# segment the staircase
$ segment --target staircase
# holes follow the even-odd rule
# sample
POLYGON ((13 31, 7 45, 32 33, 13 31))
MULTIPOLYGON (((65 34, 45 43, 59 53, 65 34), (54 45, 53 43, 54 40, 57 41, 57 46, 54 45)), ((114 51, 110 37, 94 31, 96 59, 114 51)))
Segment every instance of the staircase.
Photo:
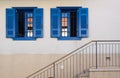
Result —
MULTIPOLYGON (((94 71, 98 71, 100 68, 105 69, 105 68, 109 68, 108 70, 113 69, 116 68, 120 69, 120 41, 118 40, 94 40, 92 41, 91 41, 87 43, 79 48, 73 51, 61 58, 52 63, 45 67, 28 76, 27 78, 93 78, 91 74, 93 73, 92 69, 94 69, 94 71)), ((118 74, 116 78, 120 78, 120 71, 118 70, 117 69, 118 73, 118 74)), ((110 72, 108 71, 107 75, 110 72)), ((102 78, 106 78, 108 77, 104 77, 102 78)), ((98 73, 97 73, 98 75, 100 74, 98 73)), ((100 72, 102 72, 101 70, 100 72)))

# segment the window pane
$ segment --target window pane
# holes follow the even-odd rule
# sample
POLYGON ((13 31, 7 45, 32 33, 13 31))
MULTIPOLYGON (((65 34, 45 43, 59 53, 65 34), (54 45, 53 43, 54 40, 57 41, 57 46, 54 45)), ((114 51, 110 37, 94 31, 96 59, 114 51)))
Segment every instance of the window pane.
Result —
POLYGON ((62 22, 62 26, 65 26, 65 22, 62 22))
POLYGON ((66 21, 65 20, 65 18, 62 18, 62 22, 66 21))
POLYGON ((62 37, 67 37, 68 35, 68 31, 67 33, 68 29, 68 13, 62 13, 61 24, 62 22, 62 33, 61 31, 62 37))
POLYGON ((65 17, 65 13, 62 13, 62 17, 65 17))
POLYGON ((62 34, 63 38, 65 35, 63 31, 62 34))
POLYGON ((63 29, 62 27, 62 31, 65 31, 64 27, 63 29))
POLYGON ((28 18, 28 22, 32 22, 34 20, 32 18, 28 18))
POLYGON ((33 27, 32 24, 28 24, 28 27, 33 27))
POLYGON ((67 22, 64 22, 64 26, 67 27, 68 26, 67 22))
POLYGON ((68 20, 68 18, 62 18, 62 22, 67 22, 68 20))
POLYGON ((65 36, 66 36, 67 38, 68 34, 66 31, 64 35, 65 36))
POLYGON ((67 13, 65 13, 64 16, 67 17, 67 13))
POLYGON ((33 16, 32 13, 28 13, 28 17, 32 17, 33 16))
POLYGON ((27 33, 28 37, 32 37, 33 35, 33 34, 32 30, 28 30, 28 35, 27 33))
POLYGON ((64 31, 67 31, 69 29, 65 28, 64 31))

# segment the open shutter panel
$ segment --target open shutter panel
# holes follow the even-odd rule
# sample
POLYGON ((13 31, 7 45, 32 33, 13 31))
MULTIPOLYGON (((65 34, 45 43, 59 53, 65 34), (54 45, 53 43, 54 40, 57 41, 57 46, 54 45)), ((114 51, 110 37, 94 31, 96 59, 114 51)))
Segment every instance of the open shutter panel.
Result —
POLYGON ((6 36, 7 38, 11 38, 15 37, 15 9, 6 9, 6 36))
POLYGON ((35 8, 34 11, 34 37, 38 38, 42 38, 43 36, 43 9, 41 8, 35 8))
POLYGON ((60 9, 58 8, 51 8, 51 37, 53 38, 60 37, 60 9))
POLYGON ((87 37, 88 37, 88 8, 79 8, 78 13, 78 23, 79 33, 79 37, 82 37, 80 38, 84 37, 82 38, 87 37))

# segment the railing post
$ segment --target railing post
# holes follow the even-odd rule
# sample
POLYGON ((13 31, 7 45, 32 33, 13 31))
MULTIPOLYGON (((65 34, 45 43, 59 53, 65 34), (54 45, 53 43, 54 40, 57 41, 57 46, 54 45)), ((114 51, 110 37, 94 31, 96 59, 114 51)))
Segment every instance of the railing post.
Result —
POLYGON ((55 63, 53 63, 53 74, 54 78, 55 78, 55 63))
POLYGON ((96 56, 96 70, 98 67, 98 47, 97 46, 98 44, 96 40, 95 44, 96 56))

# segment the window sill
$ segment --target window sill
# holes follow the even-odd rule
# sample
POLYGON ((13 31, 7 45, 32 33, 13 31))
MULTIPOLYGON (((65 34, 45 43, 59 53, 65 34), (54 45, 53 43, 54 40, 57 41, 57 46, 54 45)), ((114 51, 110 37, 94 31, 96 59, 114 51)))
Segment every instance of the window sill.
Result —
POLYGON ((79 37, 59 37, 58 40, 81 40, 81 38, 79 37))
POLYGON ((36 38, 34 37, 24 37, 20 38, 13 38, 13 40, 36 40, 36 38))

